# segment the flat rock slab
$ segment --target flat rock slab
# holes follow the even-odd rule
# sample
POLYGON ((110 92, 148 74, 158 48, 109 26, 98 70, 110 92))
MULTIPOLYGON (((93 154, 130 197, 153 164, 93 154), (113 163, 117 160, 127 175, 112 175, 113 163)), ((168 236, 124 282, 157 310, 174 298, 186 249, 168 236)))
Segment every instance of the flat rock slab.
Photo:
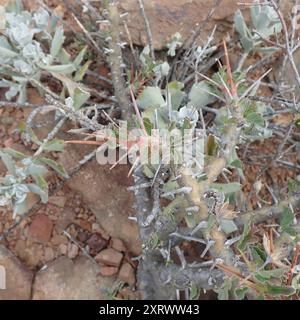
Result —
POLYGON ((33 288, 33 300, 103 300, 108 298, 104 291, 107 288, 111 288, 115 280, 115 277, 103 277, 99 275, 99 267, 89 259, 83 256, 79 257, 73 261, 66 257, 62 256, 48 265, 48 267, 39 271, 36 276, 33 288))
POLYGON ((32 272, 25 267, 11 252, 2 245, 0 245, 0 266, 2 266, 1 270, 1 278, 2 276, 1 284, 7 288, 5 289, 0 289, 0 300, 29 300, 31 297, 31 289, 33 276, 32 272))
MULTIPOLYGON (((134 217, 135 213, 132 207, 134 202, 134 194, 126 189, 132 184, 131 179, 127 177, 130 167, 126 165, 120 165, 110 170, 111 165, 99 165, 94 158, 88 163, 71 179, 67 183, 70 189, 81 194, 83 200, 89 207, 96 217, 102 228, 112 237, 120 238, 124 243, 129 251, 135 255, 139 255, 141 251, 139 236, 139 231, 136 223, 128 219, 129 215, 134 217)), ((89 149, 82 146, 74 145, 66 147, 64 151, 60 156, 60 161, 67 169, 75 167, 84 155, 88 153, 89 149)))
POLYGON ((28 232, 30 237, 38 241, 38 242, 45 243, 49 242, 52 234, 53 227, 53 223, 52 220, 46 215, 41 213, 37 215, 36 215, 33 220, 29 227, 29 231, 28 232))
MULTIPOLYGON (((168 42, 170 42, 172 35, 178 32, 182 35, 184 40, 188 37, 195 28, 196 24, 205 21, 207 17, 214 5, 215 0, 154 0, 148 1, 144 1, 145 10, 151 29, 153 40, 153 45, 155 49, 159 50, 165 47, 168 42)), ((217 25, 216 38, 221 39, 232 27, 232 16, 239 7, 236 0, 223 0, 218 8, 217 8, 208 22, 204 23, 200 39, 205 40, 212 31, 215 25, 217 25)), ((136 44, 145 46, 148 42, 145 30, 145 24, 141 16, 138 4, 136 0, 122 0, 120 3, 120 11, 129 13, 128 26, 133 42, 136 44)))

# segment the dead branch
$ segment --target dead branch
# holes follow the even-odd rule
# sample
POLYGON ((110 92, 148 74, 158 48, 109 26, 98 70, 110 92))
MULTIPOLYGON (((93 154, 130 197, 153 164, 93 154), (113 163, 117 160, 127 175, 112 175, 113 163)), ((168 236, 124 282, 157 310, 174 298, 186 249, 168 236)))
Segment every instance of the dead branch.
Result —
POLYGON ((155 60, 155 56, 154 51, 152 34, 150 26, 149 21, 145 12, 145 10, 143 0, 137 0, 138 2, 141 14, 142 18, 143 17, 146 29, 147 39, 148 39, 148 43, 150 50, 150 54, 153 61, 155 60))

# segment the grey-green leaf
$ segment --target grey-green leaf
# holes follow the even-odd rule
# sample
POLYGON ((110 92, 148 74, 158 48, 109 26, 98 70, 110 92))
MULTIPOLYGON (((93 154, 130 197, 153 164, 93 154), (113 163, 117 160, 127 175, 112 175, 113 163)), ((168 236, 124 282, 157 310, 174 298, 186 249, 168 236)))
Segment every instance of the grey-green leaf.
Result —
POLYGON ((165 101, 162 95, 161 90, 159 87, 152 87, 148 86, 150 87, 146 87, 140 95, 137 101, 139 107, 143 109, 147 108, 148 107, 160 107, 164 105, 165 103, 165 101))
POLYGON ((284 231, 286 229, 293 223, 294 217, 294 213, 287 207, 285 207, 283 211, 282 217, 280 221, 280 225, 282 230, 284 231))
POLYGON ((56 57, 59 52, 61 49, 62 45, 64 41, 64 33, 63 26, 62 28, 61 26, 56 29, 54 36, 52 40, 50 51, 50 54, 53 56, 51 57, 56 57))
POLYGON ((73 72, 77 70, 76 69, 73 64, 57 65, 49 65, 41 64, 40 62, 39 67, 42 69, 52 72, 56 72, 64 74, 68 74, 73 72))
POLYGON ((288 286, 279 286, 271 284, 267 282, 266 285, 267 292, 269 295, 276 296, 281 296, 281 295, 285 296, 289 296, 293 295, 296 291, 294 287, 288 286))
POLYGON ((234 18, 234 24, 236 29, 242 37, 243 36, 248 36, 249 32, 249 31, 246 24, 242 13, 241 10, 237 10, 235 13, 234 18))
POLYGON ((74 68, 78 68, 80 65, 83 59, 87 49, 87 46, 85 46, 79 53, 75 59, 74 58, 73 65, 76 67, 74 68))
POLYGON ((176 110, 180 107, 183 100, 185 96, 185 94, 182 90, 184 86, 183 83, 176 81, 172 81, 174 82, 170 82, 167 87, 169 91, 171 98, 171 100, 172 108, 176 110))
POLYGON ((244 229, 240 240, 238 243, 237 247, 239 250, 244 251, 246 248, 248 242, 250 238, 251 224, 250 220, 247 220, 244 225, 244 229))
POLYGON ((82 81, 83 78, 88 69, 88 68, 91 63, 91 61, 87 61, 86 63, 77 70, 73 79, 75 81, 82 81))
POLYGON ((43 203, 47 203, 48 199, 48 194, 47 190, 40 188, 38 185, 34 184, 28 184, 26 185, 30 191, 31 192, 32 192, 39 195, 41 199, 41 200, 43 203))
POLYGON ((236 182, 234 182, 225 184, 219 183, 212 183, 211 186, 213 189, 217 189, 217 190, 222 192, 226 195, 227 194, 234 193, 241 190, 241 186, 240 184, 236 182))
POLYGON ((3 58, 13 58, 18 56, 19 55, 15 52, 4 47, 0 46, 0 57, 3 58))
POLYGON ((44 157, 40 157, 39 160, 40 161, 45 164, 52 168, 54 170, 58 173, 65 178, 68 178, 69 176, 67 172, 63 166, 55 161, 51 159, 44 157))
POLYGON ((46 151, 52 151, 59 152, 63 151, 64 147, 64 141, 60 139, 54 139, 46 143, 43 149, 46 151))
POLYGON ((0 157, 2 160, 7 169, 9 174, 15 175, 16 169, 14 162, 11 156, 8 154, 4 152, 0 151, 0 157))
POLYGON ((284 269, 272 269, 270 270, 262 270, 255 273, 254 272, 254 277, 260 282, 264 283, 266 280, 270 280, 272 278, 279 278, 283 277, 286 272, 286 270, 284 269))
POLYGON ((73 105, 76 110, 78 110, 83 104, 87 102, 87 101, 90 97, 90 93, 86 91, 79 87, 78 87, 74 89, 74 92, 72 97, 73 101, 73 105))
POLYGON ((14 158, 18 159, 22 159, 26 157, 26 155, 14 149, 10 148, 5 148, 4 151, 5 149, 5 153, 6 153, 13 157, 14 158))
POLYGON ((225 219, 221 219, 220 222, 220 226, 223 231, 227 234, 229 234, 238 230, 238 229, 235 223, 233 222, 235 221, 225 219))
POLYGON ((33 163, 32 163, 27 167, 26 171, 27 175, 32 175, 32 176, 36 175, 43 176, 47 173, 47 169, 44 166, 33 163))
POLYGON ((216 97, 212 95, 213 91, 212 87, 206 82, 204 81, 200 81, 202 82, 196 83, 194 84, 189 94, 189 106, 198 107, 203 107, 207 105, 216 101, 216 97))

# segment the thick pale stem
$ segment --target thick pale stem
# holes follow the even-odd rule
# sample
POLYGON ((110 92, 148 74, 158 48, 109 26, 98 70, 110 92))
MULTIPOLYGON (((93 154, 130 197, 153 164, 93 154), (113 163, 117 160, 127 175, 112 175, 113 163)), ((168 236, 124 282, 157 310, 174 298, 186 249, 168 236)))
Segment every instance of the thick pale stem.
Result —
POLYGON ((121 42, 120 38, 119 17, 119 13, 116 4, 112 0, 107 6, 108 16, 110 23, 109 51, 109 55, 108 59, 110 64, 114 89, 114 92, 121 110, 123 119, 129 121, 131 118, 132 113, 132 109, 131 104, 126 92, 126 83, 123 74, 123 65, 122 52, 120 44, 121 42))

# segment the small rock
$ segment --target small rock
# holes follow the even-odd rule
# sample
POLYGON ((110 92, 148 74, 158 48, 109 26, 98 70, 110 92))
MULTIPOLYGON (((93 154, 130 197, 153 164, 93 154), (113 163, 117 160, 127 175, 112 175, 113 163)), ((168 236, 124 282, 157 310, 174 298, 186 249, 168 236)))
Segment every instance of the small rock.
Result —
POLYGON ((91 236, 87 241, 87 243, 92 252, 94 252, 94 254, 96 254, 102 250, 107 247, 108 243, 108 241, 102 238, 100 234, 96 233, 95 233, 91 235, 91 236))
POLYGON ((5 125, 11 125, 13 124, 15 120, 14 118, 15 117, 5 116, 1 118, 1 123, 5 125))
POLYGON ((47 247, 45 250, 44 254, 44 258, 46 262, 48 262, 54 260, 55 256, 53 249, 51 247, 47 247))
POLYGON ((72 208, 68 207, 61 211, 55 224, 55 229, 57 232, 59 234, 66 230, 69 225, 73 222, 75 218, 75 214, 72 208))
POLYGON ((95 259, 97 262, 105 264, 111 266, 119 267, 123 257, 123 255, 119 252, 114 249, 110 248, 109 248, 101 251, 95 258, 95 259))
POLYGON ((58 207, 63 208, 64 208, 64 207, 66 203, 66 199, 67 201, 66 197, 62 196, 50 196, 48 202, 58 207))
POLYGON ((135 283, 135 273, 133 268, 128 262, 124 263, 120 269, 120 271, 118 276, 119 280, 120 280, 125 283, 131 286, 133 286, 135 283))
POLYGON ((49 219, 47 215, 43 214, 38 214, 34 219, 30 225, 29 228, 28 235, 34 239, 40 242, 45 243, 49 241, 50 241, 51 236, 53 228, 53 223, 51 219, 49 219))
POLYGON ((14 132, 12 138, 13 138, 13 142, 16 143, 20 141, 20 136, 21 136, 19 132, 14 132))
POLYGON ((92 230, 93 232, 97 232, 100 228, 100 225, 97 223, 93 223, 92 226, 92 230))
POLYGON ((42 247, 42 245, 32 241, 29 239, 26 241, 19 239, 18 239, 16 243, 14 248, 14 252, 29 268, 33 268, 33 269, 37 266, 42 262, 44 253, 42 247))
POLYGON ((92 223, 92 227, 93 227, 93 223, 95 223, 96 219, 97 218, 93 215, 91 215, 88 217, 88 221, 92 223))
POLYGON ((138 292, 137 291, 133 291, 129 288, 127 287, 122 288, 119 292, 122 296, 121 298, 124 300, 140 300, 140 296, 138 292))
POLYGON ((110 238, 110 236, 108 232, 107 232, 102 228, 101 227, 98 223, 92 223, 92 231, 97 233, 101 234, 102 238, 106 239, 104 240, 109 240, 110 238))
POLYGON ((73 224, 69 226, 67 230, 68 233, 74 238, 76 238, 78 234, 78 229, 77 231, 75 224, 74 226, 73 224))
POLYGON ((76 214, 79 214, 81 209, 79 208, 81 207, 76 207, 74 210, 76 214))
POLYGON ((25 228, 28 223, 28 221, 24 219, 19 223, 19 228, 22 230, 25 228))
POLYGON ((74 259, 78 254, 78 246, 72 243, 69 243, 68 246, 68 258, 70 259, 74 259))
POLYGON ((108 277, 116 275, 118 272, 118 268, 116 267, 101 266, 100 269, 100 274, 105 277, 108 277))
POLYGON ((60 245, 61 244, 66 244, 68 243, 68 239, 65 236, 61 235, 56 235, 58 234, 54 235, 51 239, 51 243, 56 246, 60 245))
POLYGON ((126 250, 126 248, 122 240, 121 240, 117 238, 112 238, 110 243, 111 247, 120 252, 125 252, 126 250))
POLYGON ((111 288, 116 278, 112 277, 102 277, 99 273, 99 268, 94 263, 84 256, 77 257, 74 261, 63 256, 48 264, 48 267, 37 272, 33 288, 33 300, 103 300, 108 298, 103 292, 105 288, 111 288))
POLYGON ((78 225, 84 230, 91 232, 92 230, 91 223, 89 221, 81 219, 77 219, 76 222, 77 226, 78 225))
POLYGON ((83 243, 84 243, 88 240, 89 236, 89 233, 85 231, 79 231, 78 234, 77 238, 78 240, 79 241, 83 243))
POLYGON ((60 244, 59 246, 59 250, 62 255, 66 255, 67 253, 68 248, 67 245, 64 244, 60 244))
POLYGON ((7 249, 4 246, 0 245, 0 264, 5 270, 5 282, 6 290, 0 290, 0 300, 29 300, 31 293, 31 285, 33 276, 31 271, 24 267, 20 261, 7 249))
MULTIPOLYGON (((15 245, 15 246, 14 250, 16 254, 20 257, 21 254, 22 256, 22 252, 24 252, 26 248, 26 241, 24 240, 18 239, 15 245)), ((22 257, 21 258, 22 260, 22 257)))

